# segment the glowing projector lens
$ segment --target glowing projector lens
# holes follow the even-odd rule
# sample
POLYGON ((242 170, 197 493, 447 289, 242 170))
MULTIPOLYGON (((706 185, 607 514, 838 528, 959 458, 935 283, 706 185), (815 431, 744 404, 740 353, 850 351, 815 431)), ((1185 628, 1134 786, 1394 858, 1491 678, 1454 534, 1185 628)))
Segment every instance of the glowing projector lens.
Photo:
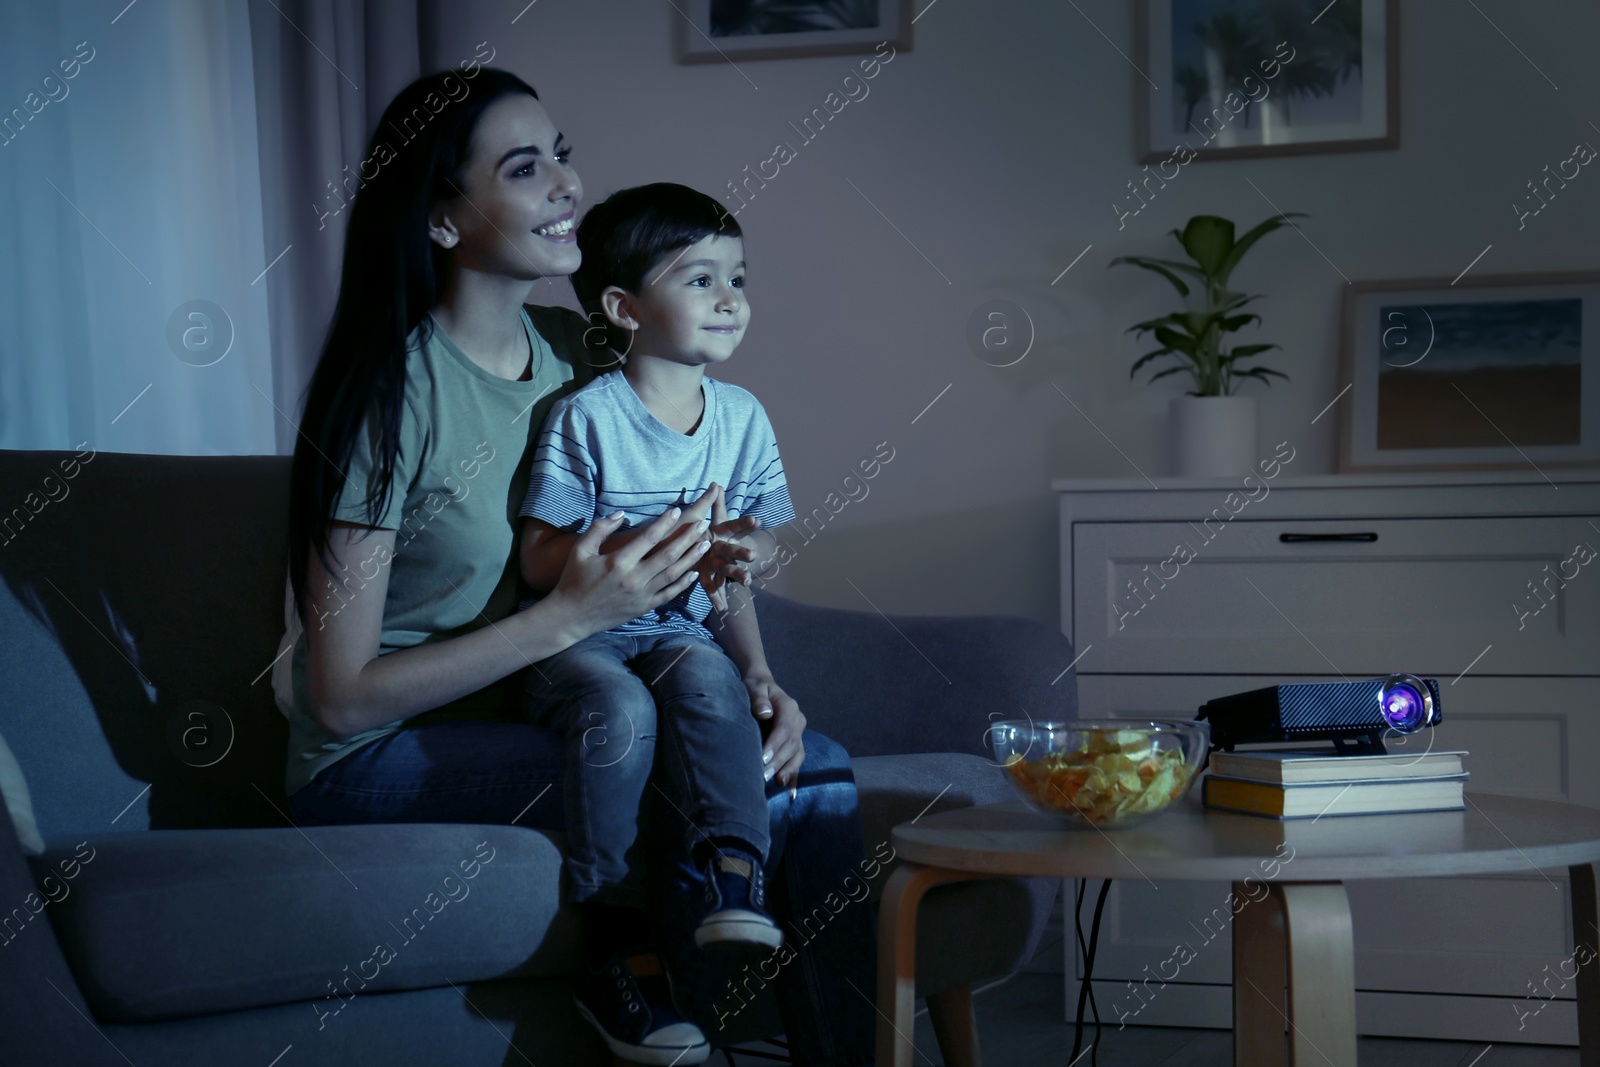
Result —
POLYGON ((1420 680, 1408 675, 1393 675, 1386 681, 1379 694, 1379 701, 1382 716, 1391 727, 1403 733, 1413 732, 1431 723, 1433 718, 1431 694, 1420 680))

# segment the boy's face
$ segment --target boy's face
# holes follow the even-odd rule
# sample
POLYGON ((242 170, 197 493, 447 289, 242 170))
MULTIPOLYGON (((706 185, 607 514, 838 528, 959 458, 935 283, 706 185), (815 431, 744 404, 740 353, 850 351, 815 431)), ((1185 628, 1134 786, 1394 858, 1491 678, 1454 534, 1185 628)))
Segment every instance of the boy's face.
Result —
POLYGON ((741 341, 750 315, 744 291, 745 264, 742 238, 713 234, 667 257, 652 267, 637 295, 612 286, 605 293, 617 295, 602 302, 618 311, 612 320, 623 326, 635 325, 636 332, 628 351, 690 365, 716 364, 728 359, 741 341))

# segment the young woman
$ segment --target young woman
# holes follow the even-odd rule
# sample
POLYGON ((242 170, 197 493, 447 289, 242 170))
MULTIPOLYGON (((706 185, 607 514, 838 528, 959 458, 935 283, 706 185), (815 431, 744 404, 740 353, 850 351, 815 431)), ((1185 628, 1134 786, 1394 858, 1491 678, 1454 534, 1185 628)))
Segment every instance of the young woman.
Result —
MULTIPOLYGON (((351 211, 337 306, 308 394, 292 469, 289 647, 273 683, 291 725, 286 784, 294 817, 303 824, 391 821, 492 822, 561 829, 560 789, 528 803, 563 772, 563 740, 516 717, 519 671, 673 598, 699 577, 714 492, 638 531, 620 532, 620 516, 601 518, 577 541, 552 593, 519 611, 516 514, 538 431, 551 404, 592 378, 600 359, 585 354, 586 321, 568 308, 523 305, 536 280, 571 275, 580 262, 573 227, 582 191, 566 144, 530 85, 501 70, 421 77, 397 96, 376 128, 351 211)), ((812 732, 794 701, 782 696, 759 718, 773 764, 797 773, 774 776, 767 793, 772 842, 767 875, 774 917, 830 915, 821 933, 760 964, 760 984, 775 983, 795 1064, 871 1063, 874 944, 870 909, 822 906, 864 862, 856 794, 847 756, 837 744, 812 732)), ((610 1012, 585 1010, 615 1054, 634 1063, 698 1063, 710 1053, 704 1033, 721 1029, 747 998, 750 974, 735 988, 728 964, 695 948, 692 931, 704 885, 678 829, 652 834, 659 945, 667 968, 640 954, 603 963, 616 993, 610 1012)), ((660 819, 687 802, 662 778, 660 819)))

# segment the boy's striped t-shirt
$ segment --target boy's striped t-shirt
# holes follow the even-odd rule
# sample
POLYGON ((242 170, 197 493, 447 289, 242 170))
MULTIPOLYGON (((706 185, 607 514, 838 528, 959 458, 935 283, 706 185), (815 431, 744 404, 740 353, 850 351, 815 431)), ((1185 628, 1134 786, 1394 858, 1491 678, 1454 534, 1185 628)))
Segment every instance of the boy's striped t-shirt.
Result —
MULTIPOLYGON (((677 433, 649 412, 619 368, 599 377, 553 406, 538 440, 521 514, 581 534, 598 517, 623 511, 627 528, 646 524, 674 505, 687 506, 715 482, 723 486, 728 518, 755 516, 765 530, 792 521, 795 517, 772 427, 761 404, 747 389, 707 377, 703 379, 704 416, 692 434, 677 433)), ((698 582, 672 600, 612 631, 637 634, 684 630, 710 637, 702 624, 712 609, 709 599, 698 582)))

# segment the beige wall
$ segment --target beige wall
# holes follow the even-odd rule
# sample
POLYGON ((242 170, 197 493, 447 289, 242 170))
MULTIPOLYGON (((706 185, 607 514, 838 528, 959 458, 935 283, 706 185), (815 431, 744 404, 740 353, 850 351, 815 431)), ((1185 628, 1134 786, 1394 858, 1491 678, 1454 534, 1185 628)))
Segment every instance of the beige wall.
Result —
MULTIPOLYGON (((1412 0, 1403 6, 1401 150, 1191 165, 1120 231, 1111 203, 1141 170, 1135 162, 1132 71, 1132 14, 1125 0, 938 1, 917 21, 914 50, 899 55, 808 145, 789 129, 842 84, 858 56, 683 66, 673 60, 674 7, 654 0, 544 0, 507 2, 467 4, 433 38, 434 60, 451 64, 488 39, 500 64, 529 79, 573 142, 588 201, 628 185, 672 179, 717 195, 786 140, 798 153, 744 210, 753 321, 744 345, 719 375, 756 392, 774 421, 798 511, 816 508, 854 466, 887 440, 895 457, 784 570, 782 589, 812 603, 916 613, 1005 612, 1058 622, 1054 477, 1163 475, 1165 403, 1184 389, 1176 376, 1152 387, 1129 381, 1127 367, 1144 346, 1123 332, 1131 323, 1172 309, 1167 284, 1132 268, 1105 269, 1116 254, 1171 254, 1169 231, 1195 213, 1223 214, 1249 227, 1278 207, 1309 212, 1304 237, 1284 230, 1261 243, 1234 277, 1238 288, 1265 294, 1261 339, 1285 346, 1272 362, 1294 381, 1245 389, 1261 398, 1262 444, 1293 439, 1299 474, 1333 469, 1336 419, 1311 420, 1337 393, 1338 304, 1345 279, 1455 275, 1491 242, 1494 247, 1473 270, 1488 273, 1594 268, 1600 228, 1600 176, 1585 173, 1520 233, 1511 206, 1527 182, 1585 138, 1600 146, 1593 42, 1600 38, 1600 10, 1581 0, 1539 2, 1412 0), (965 343, 968 318, 982 301, 1013 299, 1032 315, 1039 338, 1024 361, 1004 369, 983 364, 965 343), (1094 247, 1053 287, 1050 281, 1090 243, 1094 247)), ((564 282, 537 286, 552 303, 571 301, 564 282)))

